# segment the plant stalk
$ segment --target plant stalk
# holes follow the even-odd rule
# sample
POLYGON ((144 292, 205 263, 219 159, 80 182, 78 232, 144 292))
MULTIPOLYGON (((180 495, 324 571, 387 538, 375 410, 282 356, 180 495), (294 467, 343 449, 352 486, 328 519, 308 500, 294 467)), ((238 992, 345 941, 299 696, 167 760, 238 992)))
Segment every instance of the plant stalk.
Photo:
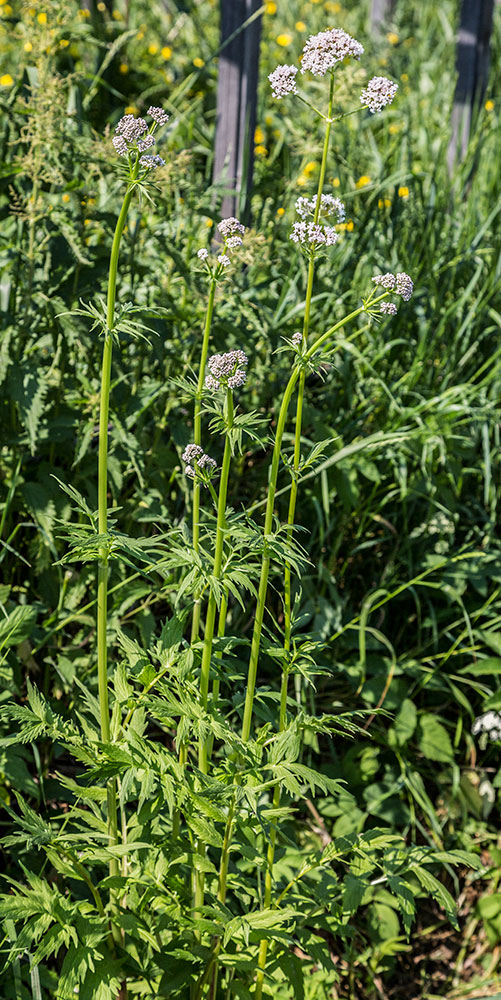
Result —
MULTIPOLYGON (((138 160, 136 161, 116 225, 110 258, 108 284, 106 320, 102 364, 99 427, 98 481, 98 530, 100 536, 106 536, 108 527, 107 514, 108 466, 108 437, 109 403, 111 380, 112 345, 115 311, 117 275, 120 244, 139 168, 138 160)), ((110 741, 110 723, 107 662, 107 618, 109 546, 104 540, 99 548, 97 596, 97 646, 98 688, 100 715, 101 739, 106 743, 110 741)), ((110 779, 107 789, 107 824, 110 846, 118 843, 117 789, 115 779, 110 779)), ((112 858, 108 869, 111 876, 119 875, 118 859, 112 858)))

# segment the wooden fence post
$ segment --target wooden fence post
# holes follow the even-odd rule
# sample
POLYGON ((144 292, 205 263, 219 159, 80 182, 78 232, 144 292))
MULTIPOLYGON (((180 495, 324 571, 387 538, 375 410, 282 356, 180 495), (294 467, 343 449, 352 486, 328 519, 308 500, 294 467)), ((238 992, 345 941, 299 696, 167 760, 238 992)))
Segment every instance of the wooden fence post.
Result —
POLYGON ((395 6, 395 0, 372 0, 371 4, 370 21, 371 32, 376 33, 384 29, 388 24, 393 14, 395 6))
POLYGON ((225 189, 221 207, 221 217, 236 216, 244 218, 248 215, 253 168, 254 133, 256 125, 258 68, 261 24, 261 17, 257 16, 242 31, 238 29, 262 7, 262 0, 221 0, 221 54, 219 60, 216 130, 213 173, 213 182, 225 189))
POLYGON ((480 104, 485 93, 488 78, 491 35, 492 31, 494 0, 462 0, 456 55, 456 63, 457 77, 451 121, 451 138, 448 151, 448 169, 452 170, 457 159, 463 159, 467 150, 473 113, 476 106, 480 104))

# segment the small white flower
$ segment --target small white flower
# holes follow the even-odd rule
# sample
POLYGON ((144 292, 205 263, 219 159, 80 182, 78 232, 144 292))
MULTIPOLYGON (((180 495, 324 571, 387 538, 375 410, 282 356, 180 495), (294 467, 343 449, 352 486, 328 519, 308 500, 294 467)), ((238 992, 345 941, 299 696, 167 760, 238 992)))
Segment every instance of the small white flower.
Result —
POLYGON ((217 258, 218 263, 224 267, 229 267, 227 266, 231 265, 231 261, 229 257, 225 254, 220 254, 217 258))
POLYGON ((205 248, 201 248, 197 251, 197 255, 199 259, 203 262, 207 260, 209 256, 209 251, 205 248))
POLYGON ((374 113, 381 111, 383 107, 392 102, 398 89, 398 85, 387 78, 380 76, 376 76, 371 79, 365 88, 361 91, 360 100, 363 106, 367 105, 370 111, 374 113))
POLYGON ((321 32, 309 38, 304 46, 301 64, 301 70, 303 74, 308 71, 317 76, 323 76, 349 55, 359 60, 365 49, 357 40, 341 29, 333 29, 321 32))
POLYGON ((245 228, 235 217, 229 217, 220 221, 217 228, 219 232, 226 241, 230 237, 236 235, 244 236, 245 228))
POLYGON ((277 99, 281 99, 289 94, 298 94, 295 78, 298 71, 296 67, 292 65, 280 65, 268 76, 272 89, 272 96, 277 99))
POLYGON ((391 315, 397 315, 397 307, 394 303, 390 302, 382 302, 380 306, 380 312, 384 314, 391 315))
POLYGON ((164 125, 168 120, 169 116, 163 109, 158 107, 150 106, 147 113, 158 125, 164 125))

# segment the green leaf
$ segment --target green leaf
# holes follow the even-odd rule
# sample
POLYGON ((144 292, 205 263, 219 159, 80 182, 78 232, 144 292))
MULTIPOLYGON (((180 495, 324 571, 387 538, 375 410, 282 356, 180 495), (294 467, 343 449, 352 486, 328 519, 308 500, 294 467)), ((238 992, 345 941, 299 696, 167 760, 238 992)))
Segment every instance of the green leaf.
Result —
POLYGON ((361 903, 366 891, 368 887, 368 881, 351 873, 347 873, 344 879, 342 902, 343 914, 347 915, 356 912, 361 903))
POLYGON ((397 898, 399 908, 406 933, 409 936, 416 910, 415 898, 411 888, 405 880, 399 875, 388 875, 388 885, 397 898))
POLYGON ((438 904, 443 907, 449 920, 456 929, 459 930, 459 926, 457 918, 457 910, 455 902, 449 891, 443 885, 438 879, 427 870, 417 865, 413 865, 412 871, 417 877, 421 884, 438 904))
POLYGON ((417 722, 417 711, 413 702, 408 699, 404 699, 393 724, 388 733, 390 743, 390 737, 393 737, 398 747, 404 746, 412 736, 415 730, 417 722))
POLYGON ((419 738, 418 742, 421 752, 429 759, 433 761, 444 762, 448 762, 452 761, 454 756, 451 741, 448 732, 441 722, 434 715, 425 713, 419 718, 419 738))

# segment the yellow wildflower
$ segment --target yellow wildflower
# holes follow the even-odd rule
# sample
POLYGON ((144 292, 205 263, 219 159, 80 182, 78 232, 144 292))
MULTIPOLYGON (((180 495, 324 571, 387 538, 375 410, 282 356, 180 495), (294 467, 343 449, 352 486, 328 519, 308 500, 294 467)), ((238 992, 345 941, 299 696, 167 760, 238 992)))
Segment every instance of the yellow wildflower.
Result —
POLYGON ((277 210, 277 214, 278 216, 282 216, 285 214, 285 210, 283 207, 279 207, 277 210))
POLYGON ((256 155, 260 155, 264 156, 267 155, 267 147, 261 144, 257 144, 259 145, 256 145, 254 150, 256 155))
POLYGON ((172 54, 172 49, 168 46, 164 46, 161 50, 161 55, 164 60, 168 60, 171 58, 172 54))
POLYGON ((387 37, 388 42, 392 45, 396 45, 399 41, 399 35, 393 32, 389 32, 386 37, 387 37))
POLYGON ((79 9, 78 13, 81 17, 86 18, 90 18, 90 11, 87 9, 79 9))
POLYGON ((119 72, 123 75, 124 75, 128 74, 129 70, 129 68, 128 64, 124 63, 120 63, 119 68, 119 72))
POLYGON ((197 68, 201 68, 205 65, 204 60, 199 57, 195 57, 193 60, 193 65, 197 68))
POLYGON ((303 174, 298 177, 297 181, 297 185, 301 187, 306 185, 308 182, 308 177, 303 174))
POLYGON ((370 176, 364 175, 362 175, 357 181, 355 186, 359 189, 364 187, 370 184, 371 180, 370 176))
POLYGON ((126 114, 130 114, 137 115, 138 111, 138 109, 136 105, 132 104, 125 108, 125 112, 126 114))
POLYGON ((213 220, 209 218, 207 219, 205 224, 207 228, 211 228, 213 225, 213 220))
POLYGON ((158 53, 159 49, 159 45, 155 43, 153 43, 148 46, 148 53, 151 55, 155 55, 158 53))
POLYGON ((112 16, 115 20, 122 20, 123 16, 121 12, 117 9, 113 9, 112 16))
POLYGON ((264 143, 265 135, 263 131, 260 126, 257 126, 255 130, 254 136, 254 140, 255 144, 260 144, 264 143))
POLYGON ((306 30, 306 24, 302 21, 297 21, 295 24, 295 28, 296 30, 301 32, 306 30))
POLYGON ((389 133, 392 135, 398 134, 400 130, 400 125, 396 123, 393 123, 389 125, 389 133))
POLYGON ((5 74, 1 76, 0 77, 0 86, 5 86, 5 87, 13 85, 14 81, 11 75, 9 74, 5 74))
POLYGON ((401 77, 401 81, 407 83, 409 79, 409 77, 407 73, 402 73, 400 79, 401 77))
POLYGON ((403 198, 407 198, 409 195, 409 188, 406 186, 400 186, 398 189, 398 196, 403 198))
POLYGON ((272 15, 276 13, 277 9, 277 4, 271 0, 269 1, 271 2, 267 2, 265 7, 266 13, 272 15))
POLYGON ((23 48, 25 52, 29 53, 32 51, 33 47, 32 42, 28 41, 24 43, 23 48))
POLYGON ((65 39, 64 38, 59 40, 59 47, 63 49, 68 47, 70 45, 70 41, 67 39, 65 39))
POLYGON ((494 103, 493 101, 489 99, 485 103, 484 107, 487 112, 492 112, 494 108, 494 103))
POLYGON ((293 40, 293 36, 288 33, 283 33, 278 35, 276 39, 277 44, 282 47, 286 47, 290 45, 293 40))
POLYGON ((340 179, 337 177, 335 177, 331 179, 331 182, 332 186, 336 188, 340 186, 340 179))
POLYGON ((64 203, 68 203, 70 200, 70 196, 68 193, 64 193, 62 196, 62 200, 64 203))
POLYGON ((353 220, 349 219, 346 224, 346 227, 347 231, 353 231, 354 227, 354 223, 353 220))
POLYGON ((47 24, 47 14, 44 12, 40 12, 37 16, 37 20, 39 24, 43 25, 47 24))
POLYGON ((309 161, 303 169, 303 172, 306 176, 310 176, 317 168, 317 163, 314 161, 309 161))
POLYGON ((97 10, 103 14, 106 10, 106 4, 100 0, 101 1, 97 3, 97 10))

